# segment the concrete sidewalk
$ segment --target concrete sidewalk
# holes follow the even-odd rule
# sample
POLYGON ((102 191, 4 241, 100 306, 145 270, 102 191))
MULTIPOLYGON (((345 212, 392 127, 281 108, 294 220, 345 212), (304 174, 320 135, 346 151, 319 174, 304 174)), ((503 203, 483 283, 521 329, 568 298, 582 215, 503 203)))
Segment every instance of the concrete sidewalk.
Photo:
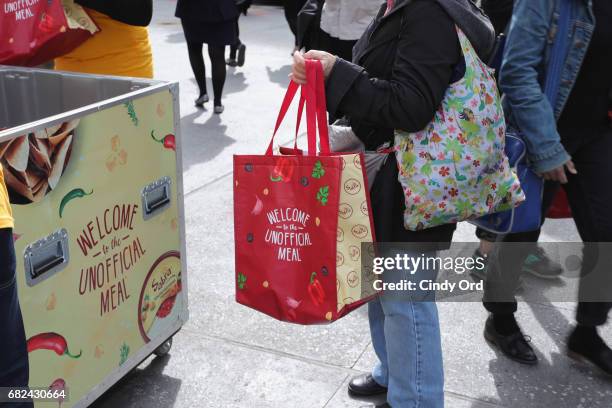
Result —
MULTIPOLYGON (((248 46, 246 67, 229 70, 224 101, 226 109, 222 116, 212 115, 212 104, 207 104, 207 111, 193 108, 197 92, 190 68, 180 23, 173 15, 176 1, 157 0, 151 32, 157 78, 180 81, 189 276, 190 321, 176 337, 170 355, 164 358, 149 359, 93 405, 99 408, 231 407, 266 408, 353 408, 367 406, 367 402, 349 399, 345 386, 351 376, 370 370, 375 360, 370 341, 365 307, 329 326, 303 327, 280 323, 234 303, 233 229, 232 220, 232 154, 255 153, 265 151, 290 70, 292 39, 280 8, 268 6, 254 6, 248 16, 240 19, 242 39, 248 46)), ((612 406, 612 383, 591 370, 572 363, 563 353, 565 337, 573 320, 573 304, 543 302, 520 305, 519 321, 532 339, 541 360, 537 367, 519 366, 498 355, 483 339, 482 332, 486 313, 478 303, 443 303, 439 305, 443 337, 447 406, 452 408, 517 407, 591 408, 612 406)), ((545 240, 579 240, 572 222, 550 221, 546 227, 545 240)), ((462 224, 455 237, 456 241, 474 241, 473 228, 462 224)), ((605 338, 612 342, 612 326, 605 327, 605 338)), ((280 141, 289 142, 291 131, 289 125, 280 141)))

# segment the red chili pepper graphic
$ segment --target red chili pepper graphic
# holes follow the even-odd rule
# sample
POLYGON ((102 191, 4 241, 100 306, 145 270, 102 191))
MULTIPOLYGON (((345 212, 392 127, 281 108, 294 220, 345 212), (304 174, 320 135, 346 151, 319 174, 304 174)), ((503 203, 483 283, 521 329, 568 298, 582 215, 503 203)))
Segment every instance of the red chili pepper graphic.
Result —
POLYGON ((42 13, 41 19, 39 23, 39 29, 44 32, 49 32, 53 29, 54 25, 54 20, 52 16, 46 13, 42 13))
POLYGON ((175 137, 173 134, 169 134, 165 136, 161 139, 157 139, 154 134, 154 129, 151 133, 151 137, 157 142, 163 144, 164 148, 175 151, 176 147, 176 142, 175 137))
POLYGON ((277 160, 276 165, 273 170, 270 179, 274 182, 279 182, 281 181, 286 183, 290 181, 294 171, 294 164, 292 160, 282 157, 277 160))
POLYGON ((319 306, 324 303, 325 297, 325 292, 320 282, 317 278, 317 272, 312 272, 310 279, 310 283, 308 287, 308 292, 311 299, 315 306, 319 306))
MULTIPOLYGON (((65 391, 66 387, 66 383, 64 379, 60 378, 58 378, 50 385, 48 389, 51 391, 57 391, 62 392, 60 391, 65 391)), ((60 408, 65 398, 64 396, 59 396, 57 399, 60 408)))
POLYGON ((72 358, 79 358, 83 352, 81 350, 78 355, 73 355, 69 352, 66 340, 62 335, 50 332, 48 333, 41 333, 32 337, 27 340, 27 348, 28 352, 32 352, 36 350, 42 349, 54 351, 58 356, 66 355, 72 358))

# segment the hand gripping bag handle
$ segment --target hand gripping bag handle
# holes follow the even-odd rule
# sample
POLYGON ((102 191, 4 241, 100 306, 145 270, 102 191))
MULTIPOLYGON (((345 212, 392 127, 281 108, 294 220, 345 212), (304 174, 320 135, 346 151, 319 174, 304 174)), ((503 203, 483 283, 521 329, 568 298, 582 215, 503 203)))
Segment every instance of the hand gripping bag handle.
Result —
MULTIPOLYGON (((297 148, 297 136, 304 107, 306 105, 307 117, 308 155, 316 155, 317 126, 321 145, 321 153, 326 154, 330 153, 327 120, 323 69, 320 61, 312 60, 306 60, 306 65, 307 83, 301 87, 301 92, 296 129, 296 139, 294 144, 297 148)), ((284 98, 276 123, 273 135, 266 151, 266 155, 273 155, 274 139, 300 86, 296 83, 291 81, 284 98)))

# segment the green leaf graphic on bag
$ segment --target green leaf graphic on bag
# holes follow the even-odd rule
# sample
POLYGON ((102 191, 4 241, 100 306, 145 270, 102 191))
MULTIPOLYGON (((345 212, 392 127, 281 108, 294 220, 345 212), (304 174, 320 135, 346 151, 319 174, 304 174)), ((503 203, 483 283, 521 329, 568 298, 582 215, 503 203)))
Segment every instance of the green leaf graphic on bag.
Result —
POLYGON ((322 186, 317 193, 317 199, 322 205, 326 205, 328 201, 329 195, 329 187, 327 186, 322 186))
POLYGON ((247 278, 245 274, 239 273, 237 278, 238 288, 241 290, 245 289, 246 287, 247 278))
POLYGON ((312 177, 316 179, 320 179, 321 178, 325 175, 325 171, 321 162, 319 161, 318 160, 315 164, 315 165, 312 172, 312 177))
POLYGON ((422 166, 420 171, 421 171, 422 174, 426 176, 431 176, 432 172, 432 167, 431 162, 428 162, 422 166))

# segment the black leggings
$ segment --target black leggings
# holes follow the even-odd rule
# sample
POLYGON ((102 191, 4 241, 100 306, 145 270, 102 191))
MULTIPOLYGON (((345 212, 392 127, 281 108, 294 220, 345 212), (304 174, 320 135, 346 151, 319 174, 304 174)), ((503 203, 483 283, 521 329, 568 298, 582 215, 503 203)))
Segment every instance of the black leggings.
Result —
MULTIPOLYGON (((225 50, 225 46, 216 46, 208 45, 208 53, 211 61, 212 69, 212 77, 214 96, 214 105, 217 106, 221 105, 222 93, 226 78, 225 50)), ((206 79, 206 73, 203 52, 203 44, 195 42, 187 42, 190 63, 196 79, 201 95, 207 94, 206 79)))

